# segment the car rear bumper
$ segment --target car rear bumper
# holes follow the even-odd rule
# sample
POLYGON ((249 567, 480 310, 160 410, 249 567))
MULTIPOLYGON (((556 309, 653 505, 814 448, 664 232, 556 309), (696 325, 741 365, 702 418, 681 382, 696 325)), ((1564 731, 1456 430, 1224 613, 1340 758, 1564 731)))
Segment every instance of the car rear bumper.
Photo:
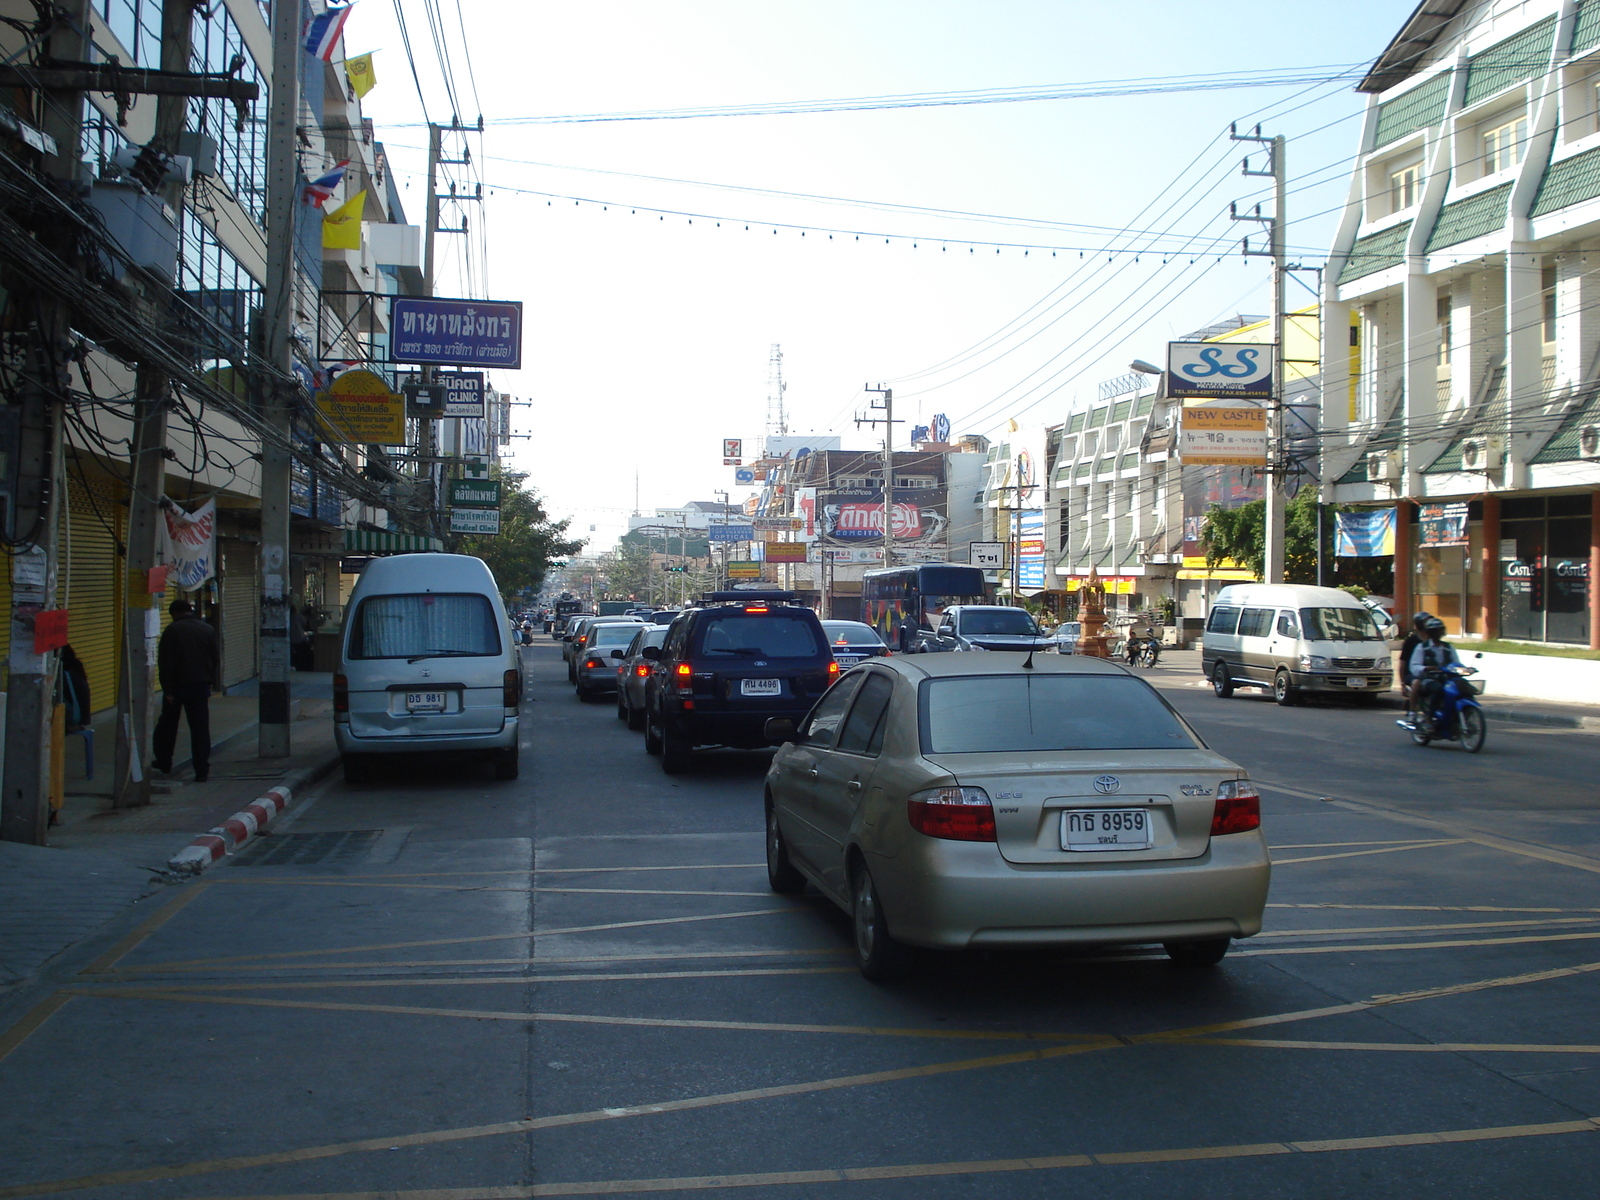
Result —
POLYGON ((518 743, 518 717, 508 717, 500 730, 492 733, 448 735, 405 735, 374 737, 354 736, 345 722, 335 722, 335 746, 341 755, 434 753, 505 749, 514 748, 518 743))
POLYGON ((967 843, 917 837, 895 857, 868 856, 890 928, 897 938, 916 945, 956 949, 972 946, 1114 945, 1249 936, 1259 932, 1270 880, 1270 863, 1264 838, 1258 832, 1213 838, 1205 854, 1191 860, 1146 865, 1135 863, 1031 866, 1006 863, 992 843, 967 843))
POLYGON ((765 734, 766 721, 773 718, 788 718, 798 725, 811 710, 809 702, 805 707, 763 710, 755 712, 721 713, 699 711, 668 715, 668 724, 673 733, 694 745, 726 745, 747 748, 767 747, 771 745, 765 734))
POLYGON ((614 691, 618 686, 618 678, 616 667, 589 669, 579 669, 578 674, 579 680, 583 683, 586 689, 592 692, 605 691, 614 691))

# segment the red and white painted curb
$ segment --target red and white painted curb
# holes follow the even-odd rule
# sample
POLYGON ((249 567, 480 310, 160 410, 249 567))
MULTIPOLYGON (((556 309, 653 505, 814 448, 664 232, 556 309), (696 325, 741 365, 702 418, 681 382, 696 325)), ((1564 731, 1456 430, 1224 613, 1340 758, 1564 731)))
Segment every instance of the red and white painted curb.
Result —
POLYGON ((197 874, 218 860, 242 848, 269 826, 291 803, 294 791, 284 784, 270 789, 263 795, 205 834, 201 834, 169 860, 168 866, 173 869, 197 874))

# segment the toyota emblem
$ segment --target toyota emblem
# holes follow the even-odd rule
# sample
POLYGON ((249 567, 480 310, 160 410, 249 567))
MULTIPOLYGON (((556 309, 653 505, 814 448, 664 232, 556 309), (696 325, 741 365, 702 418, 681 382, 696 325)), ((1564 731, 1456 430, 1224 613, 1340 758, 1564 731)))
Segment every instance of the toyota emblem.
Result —
POLYGON ((1109 775, 1101 775, 1094 780, 1094 786, 1098 793, 1109 794, 1118 792, 1121 786, 1120 781, 1117 777, 1109 775))

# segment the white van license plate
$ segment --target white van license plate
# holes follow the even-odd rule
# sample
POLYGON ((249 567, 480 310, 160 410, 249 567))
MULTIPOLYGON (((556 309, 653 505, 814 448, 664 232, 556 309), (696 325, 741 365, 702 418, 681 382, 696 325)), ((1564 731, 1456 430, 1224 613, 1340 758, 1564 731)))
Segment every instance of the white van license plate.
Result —
POLYGON ((1149 814, 1143 809, 1084 809, 1063 811, 1061 818, 1061 847, 1069 851, 1114 851, 1148 849, 1152 844, 1152 829, 1149 814))
POLYGON ((405 701, 407 710, 412 713, 427 712, 440 713, 444 712, 446 707, 446 696, 444 692, 432 691, 428 692, 406 692, 405 701))
POLYGON ((1364 688, 1368 686, 1369 680, 1365 677, 1348 677, 1346 681, 1347 687, 1352 688, 1364 688))
POLYGON ((777 679, 743 679, 741 683, 741 694, 745 696, 781 696, 781 681, 777 679))

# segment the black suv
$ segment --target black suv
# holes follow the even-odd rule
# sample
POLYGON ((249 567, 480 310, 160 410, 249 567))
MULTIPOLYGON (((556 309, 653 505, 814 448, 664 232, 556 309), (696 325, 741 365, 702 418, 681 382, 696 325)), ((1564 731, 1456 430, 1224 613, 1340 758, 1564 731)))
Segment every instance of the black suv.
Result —
POLYGON ((819 621, 813 610, 794 604, 794 592, 710 592, 701 606, 682 611, 671 624, 664 646, 641 651, 656 662, 646 690, 645 750, 661 756, 664 772, 675 775, 689 769, 696 746, 716 745, 749 748, 769 746, 764 724, 773 717, 787 717, 798 725, 840 672, 819 621))

